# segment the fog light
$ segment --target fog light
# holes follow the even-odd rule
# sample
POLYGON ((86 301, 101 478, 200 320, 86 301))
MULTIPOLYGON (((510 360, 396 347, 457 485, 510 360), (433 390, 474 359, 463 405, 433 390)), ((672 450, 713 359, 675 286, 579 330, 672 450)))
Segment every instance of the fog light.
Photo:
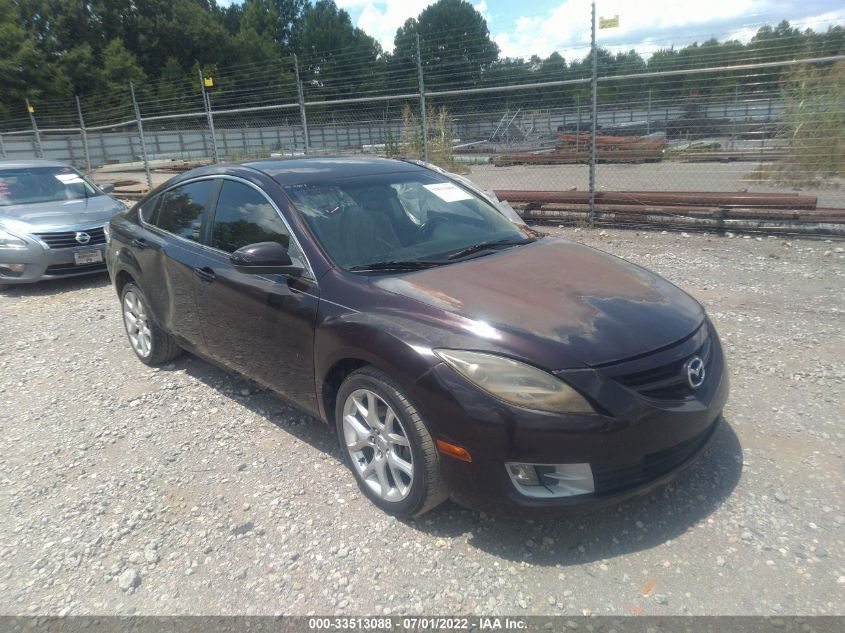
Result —
POLYGON ((513 480, 517 483, 523 486, 536 486, 540 485, 535 467, 529 464, 509 463, 507 466, 513 480))
POLYGON ((23 273, 26 267, 26 264, 0 264, 0 273, 10 272, 18 274, 23 273))
POLYGON ((521 493, 529 497, 544 498, 566 497, 592 493, 596 490, 590 465, 586 463, 568 464, 541 464, 507 463, 506 468, 516 489, 521 493))

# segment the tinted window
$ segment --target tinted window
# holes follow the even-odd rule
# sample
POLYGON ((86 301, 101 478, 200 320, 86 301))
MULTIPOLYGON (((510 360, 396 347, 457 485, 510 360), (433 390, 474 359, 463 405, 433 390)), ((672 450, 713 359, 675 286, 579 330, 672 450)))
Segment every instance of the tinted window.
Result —
POLYGON ((157 217, 155 213, 161 198, 159 195, 142 203, 139 207, 139 215, 143 221, 149 224, 156 224, 157 217))
POLYGON ((257 191, 249 186, 231 181, 224 181, 217 204, 210 246, 229 253, 247 245, 261 242, 276 241, 289 249, 290 239, 287 229, 274 207, 257 191))
POLYGON ((214 180, 203 180, 172 189, 165 193, 159 210, 156 224, 159 228, 184 238, 199 242, 201 237, 202 215, 210 192, 214 184, 214 180))

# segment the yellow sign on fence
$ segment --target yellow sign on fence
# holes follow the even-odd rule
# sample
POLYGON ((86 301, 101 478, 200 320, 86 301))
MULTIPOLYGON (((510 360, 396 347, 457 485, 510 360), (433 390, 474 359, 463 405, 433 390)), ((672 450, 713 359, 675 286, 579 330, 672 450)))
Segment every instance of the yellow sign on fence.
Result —
POLYGON ((205 89, 206 88, 212 88, 214 85, 213 78, 209 76, 205 76, 203 79, 205 89))
POLYGON ((619 15, 617 14, 609 18, 599 17, 599 29, 603 29, 619 27, 619 15))

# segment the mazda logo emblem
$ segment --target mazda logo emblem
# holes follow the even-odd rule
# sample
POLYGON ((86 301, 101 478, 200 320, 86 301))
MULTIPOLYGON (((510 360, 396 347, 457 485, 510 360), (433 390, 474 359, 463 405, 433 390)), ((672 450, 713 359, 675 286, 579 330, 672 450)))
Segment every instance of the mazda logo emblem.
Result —
POLYGON ((704 361, 700 357, 696 356, 688 360, 685 366, 685 370, 688 383, 693 389, 700 387, 704 382, 706 373, 704 361))
POLYGON ((89 243, 91 239, 90 235, 85 232, 77 232, 75 235, 75 239, 78 243, 83 245, 89 243))

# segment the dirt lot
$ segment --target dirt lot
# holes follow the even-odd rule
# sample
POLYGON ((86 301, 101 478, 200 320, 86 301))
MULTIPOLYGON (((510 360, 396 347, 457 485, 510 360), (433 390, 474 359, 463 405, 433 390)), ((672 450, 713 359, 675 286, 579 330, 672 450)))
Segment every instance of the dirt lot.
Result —
POLYGON ((105 276, 0 290, 0 613, 207 613, 284 613, 703 614, 843 614, 845 587, 845 508, 843 420, 845 397, 845 244, 781 239, 554 229, 555 233, 596 246, 655 269, 702 300, 723 336, 734 386, 723 426, 705 456, 670 486, 615 508, 576 518, 528 520, 479 514, 448 503, 420 520, 404 522, 384 516, 363 498, 340 461, 334 433, 271 396, 189 355, 157 372, 137 362, 126 342, 114 294, 105 276))
MULTIPOLYGON (((645 164, 601 164, 597 166, 597 188, 601 191, 625 190, 642 191, 747 191, 765 193, 791 193, 818 197, 818 207, 845 208, 845 182, 831 181, 825 186, 810 186, 802 188, 771 184, 749 179, 749 175, 759 164, 751 162, 723 163, 681 163, 667 162, 645 164)), ((572 187, 585 192, 589 186, 589 169, 587 165, 521 165, 506 167, 497 167, 490 165, 468 165, 469 176, 481 186, 490 189, 543 190, 568 190, 572 187)), ((128 172, 107 172, 95 173, 94 177, 97 182, 112 182, 120 180, 135 180, 146 183, 143 171, 128 172)), ((173 177, 173 173, 161 173, 153 171, 152 175, 153 185, 157 186, 173 177)))
MULTIPOLYGON (((823 186, 808 186, 800 188, 754 180, 751 173, 760 165, 754 162, 734 162, 684 163, 666 161, 658 163, 632 164, 599 164, 596 169, 597 191, 711 191, 727 192, 746 191, 764 193, 793 193, 818 197, 818 207, 845 208, 845 181, 835 179, 823 186)), ((585 192, 589 187, 589 165, 526 165, 503 167, 488 165, 475 165, 470 167, 472 180, 487 188, 496 189, 538 190, 568 190, 572 187, 585 192)))

